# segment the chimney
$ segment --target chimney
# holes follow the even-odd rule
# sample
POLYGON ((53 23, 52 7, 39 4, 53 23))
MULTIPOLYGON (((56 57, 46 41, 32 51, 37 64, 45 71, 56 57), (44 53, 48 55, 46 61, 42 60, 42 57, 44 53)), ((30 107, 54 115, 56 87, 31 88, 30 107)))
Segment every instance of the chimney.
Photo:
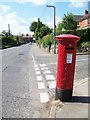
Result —
POLYGON ((88 15, 88 11, 86 9, 84 13, 85 16, 88 15))

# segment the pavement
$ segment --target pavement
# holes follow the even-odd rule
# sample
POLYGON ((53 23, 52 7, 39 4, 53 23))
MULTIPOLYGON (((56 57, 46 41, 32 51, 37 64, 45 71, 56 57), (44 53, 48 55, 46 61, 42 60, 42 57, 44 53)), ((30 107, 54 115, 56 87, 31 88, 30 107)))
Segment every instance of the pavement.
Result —
MULTIPOLYGON (((69 118, 69 120, 72 120, 72 118, 76 118, 77 120, 81 119, 86 120, 90 120, 90 110, 89 112, 90 106, 90 98, 89 91, 90 79, 88 75, 87 78, 81 80, 81 81, 74 83, 73 89, 73 93, 72 98, 69 102, 63 102, 60 100, 55 100, 55 96, 51 97, 53 98, 49 101, 50 102, 46 104, 46 108, 47 108, 49 115, 48 113, 48 118, 61 118, 61 120, 64 118, 69 118)), ((77 53, 77 55, 86 55, 90 53, 86 52, 88 53, 84 52, 86 53, 77 53)))
POLYGON ((90 79, 86 78, 81 81, 76 83, 74 83, 73 94, 72 99, 68 102, 63 102, 60 100, 53 100, 51 101, 51 105, 49 113, 49 118, 90 118, 89 110, 88 106, 90 106, 90 96, 88 96, 88 84, 90 83, 90 79))

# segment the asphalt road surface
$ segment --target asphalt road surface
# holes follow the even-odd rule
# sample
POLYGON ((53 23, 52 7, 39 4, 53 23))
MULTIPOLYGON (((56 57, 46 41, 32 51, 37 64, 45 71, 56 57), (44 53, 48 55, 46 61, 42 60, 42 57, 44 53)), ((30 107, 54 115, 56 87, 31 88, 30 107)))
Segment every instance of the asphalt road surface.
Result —
MULTIPOLYGON (((10 48, 3 50, 2 51, 2 90, 0 92, 3 91, 2 92, 2 94, 0 93, 0 97, 2 95, 2 117, 7 118, 33 118, 37 117, 39 118, 47 114, 47 113, 41 111, 44 111, 44 107, 45 103, 49 101, 53 94, 54 96, 55 89, 55 85, 57 66, 57 55, 46 52, 38 48, 37 47, 35 43, 31 44, 33 45, 27 44, 26 44, 16 47, 10 48)), ((81 81, 82 80, 88 77, 88 61, 90 57, 87 56, 89 55, 78 55, 76 61, 75 78, 75 82, 81 81)))

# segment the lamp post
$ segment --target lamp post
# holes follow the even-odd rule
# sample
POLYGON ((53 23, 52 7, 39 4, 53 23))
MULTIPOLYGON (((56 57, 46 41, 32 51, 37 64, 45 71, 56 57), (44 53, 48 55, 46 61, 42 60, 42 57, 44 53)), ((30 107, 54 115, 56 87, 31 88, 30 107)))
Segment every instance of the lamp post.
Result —
POLYGON ((55 6, 51 5, 47 5, 47 7, 51 7, 54 8, 54 54, 56 54, 56 37, 55 39, 56 33, 56 25, 55 22, 56 24, 55 18, 55 14, 56 10, 55 12, 55 6))

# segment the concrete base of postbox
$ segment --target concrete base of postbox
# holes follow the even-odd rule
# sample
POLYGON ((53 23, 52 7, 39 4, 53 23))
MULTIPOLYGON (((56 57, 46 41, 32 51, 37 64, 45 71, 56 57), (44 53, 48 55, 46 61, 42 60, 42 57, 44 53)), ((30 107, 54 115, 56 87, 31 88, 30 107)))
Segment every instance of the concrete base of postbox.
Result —
POLYGON ((59 88, 56 88, 55 91, 55 98, 56 100, 59 99, 64 102, 69 102, 72 97, 72 90, 63 90, 59 88))

